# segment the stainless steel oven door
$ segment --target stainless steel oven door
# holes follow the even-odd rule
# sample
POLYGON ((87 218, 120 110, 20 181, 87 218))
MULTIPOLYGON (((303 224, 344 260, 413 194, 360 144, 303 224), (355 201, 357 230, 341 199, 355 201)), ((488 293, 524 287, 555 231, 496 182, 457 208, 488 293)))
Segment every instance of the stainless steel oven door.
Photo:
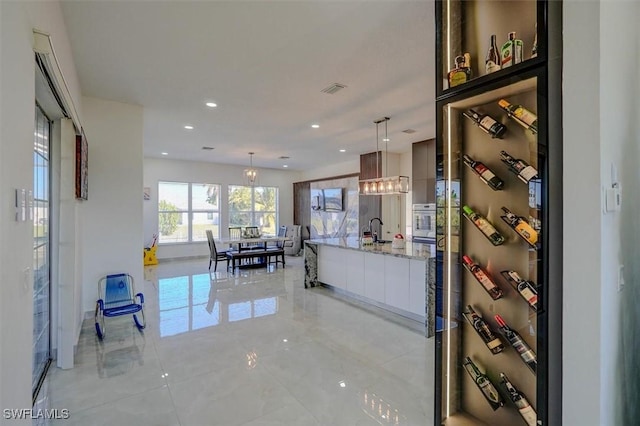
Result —
POLYGON ((412 231, 413 239, 418 240, 424 239, 434 240, 436 236, 436 211, 435 204, 413 204, 412 225, 412 231))

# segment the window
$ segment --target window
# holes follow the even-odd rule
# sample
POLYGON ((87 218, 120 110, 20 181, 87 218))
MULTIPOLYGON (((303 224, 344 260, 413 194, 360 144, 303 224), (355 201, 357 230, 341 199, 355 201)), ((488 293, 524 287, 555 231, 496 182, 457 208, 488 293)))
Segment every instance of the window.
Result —
POLYGON ((276 235, 278 224, 278 188, 274 187, 263 187, 239 186, 229 185, 229 226, 258 226, 263 234, 268 235, 276 235))
POLYGON ((159 182, 158 196, 158 221, 159 243, 168 243, 202 241, 206 241, 206 230, 210 229, 216 239, 220 237, 219 225, 220 221, 220 212, 219 203, 220 185, 216 184, 169 182, 159 182))

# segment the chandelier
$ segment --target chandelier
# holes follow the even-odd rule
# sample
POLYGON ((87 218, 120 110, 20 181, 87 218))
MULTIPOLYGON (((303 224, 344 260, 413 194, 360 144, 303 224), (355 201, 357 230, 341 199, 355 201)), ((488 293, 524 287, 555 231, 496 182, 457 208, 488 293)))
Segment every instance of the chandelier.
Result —
POLYGON ((254 152, 249 152, 250 158, 250 166, 249 168, 244 170, 244 174, 249 184, 250 185, 254 185, 255 181, 257 177, 257 170, 253 168, 253 164, 252 160, 253 158, 254 152))
POLYGON ((374 121, 376 125, 376 178, 359 180, 359 195, 392 195, 409 193, 409 176, 378 176, 380 168, 378 162, 380 157, 379 152, 379 125, 384 122, 385 126, 385 135, 383 140, 385 143, 385 161, 387 165, 384 170, 388 173, 388 131, 387 124, 390 119, 388 116, 374 121))

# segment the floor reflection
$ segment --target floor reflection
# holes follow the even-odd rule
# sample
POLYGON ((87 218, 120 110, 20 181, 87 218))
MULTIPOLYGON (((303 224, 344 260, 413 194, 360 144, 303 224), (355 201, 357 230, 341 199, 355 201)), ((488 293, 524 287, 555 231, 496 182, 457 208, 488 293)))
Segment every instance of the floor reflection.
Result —
POLYGON ((276 314, 278 310, 278 296, 286 294, 284 282, 262 279, 258 276, 248 280, 244 277, 227 276, 219 277, 215 274, 193 274, 158 279, 158 322, 161 338, 204 328, 276 314))
POLYGON ((145 365, 143 356, 146 343, 146 339, 144 335, 129 325, 127 328, 129 332, 127 338, 120 338, 119 343, 123 344, 128 341, 128 346, 118 347, 115 349, 110 349, 101 340, 96 345, 96 360, 99 378, 107 378, 127 374, 133 367, 145 365))

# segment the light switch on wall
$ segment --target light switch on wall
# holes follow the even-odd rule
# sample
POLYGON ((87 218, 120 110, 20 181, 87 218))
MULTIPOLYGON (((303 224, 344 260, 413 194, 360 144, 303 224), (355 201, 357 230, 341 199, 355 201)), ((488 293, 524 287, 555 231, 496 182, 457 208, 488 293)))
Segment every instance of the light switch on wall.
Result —
POLYGON ((607 213, 620 211, 621 207, 621 192, 620 188, 616 186, 616 187, 605 189, 605 211, 607 213))
POLYGON ((619 265, 618 271, 617 284, 617 288, 618 292, 621 292, 624 288, 624 283, 625 285, 624 278, 624 265, 619 265))

